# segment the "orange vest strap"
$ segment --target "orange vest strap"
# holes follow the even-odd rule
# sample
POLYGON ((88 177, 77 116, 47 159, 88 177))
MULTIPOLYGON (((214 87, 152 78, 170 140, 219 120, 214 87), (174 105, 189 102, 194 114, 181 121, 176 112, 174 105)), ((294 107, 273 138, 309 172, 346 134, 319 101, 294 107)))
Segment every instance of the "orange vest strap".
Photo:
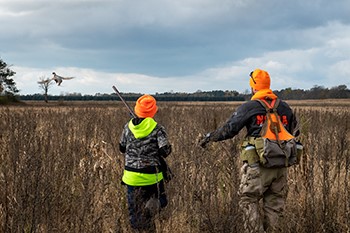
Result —
POLYGON ((270 104, 264 99, 257 99, 265 108, 267 111, 267 112, 272 109, 274 110, 277 109, 277 108, 279 104, 280 100, 277 98, 278 99, 274 99, 270 102, 272 103, 270 104))
POLYGON ((270 105, 265 99, 257 99, 265 108, 267 113, 268 121, 268 125, 267 123, 266 128, 263 128, 261 133, 267 138, 272 139, 277 139, 277 141, 284 140, 288 140, 292 138, 294 138, 294 136, 292 135, 286 130, 281 122, 277 113, 277 106, 279 105, 280 101, 279 99, 273 99, 270 105))

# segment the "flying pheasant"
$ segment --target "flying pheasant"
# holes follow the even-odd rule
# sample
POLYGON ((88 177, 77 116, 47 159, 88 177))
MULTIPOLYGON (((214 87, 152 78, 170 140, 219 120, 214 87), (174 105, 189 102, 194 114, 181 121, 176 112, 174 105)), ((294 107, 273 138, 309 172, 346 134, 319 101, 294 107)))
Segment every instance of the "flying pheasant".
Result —
POLYGON ((54 80, 58 85, 59 87, 60 85, 61 84, 63 80, 69 80, 75 78, 73 77, 64 77, 57 75, 55 72, 51 73, 53 74, 53 78, 50 80, 54 80))

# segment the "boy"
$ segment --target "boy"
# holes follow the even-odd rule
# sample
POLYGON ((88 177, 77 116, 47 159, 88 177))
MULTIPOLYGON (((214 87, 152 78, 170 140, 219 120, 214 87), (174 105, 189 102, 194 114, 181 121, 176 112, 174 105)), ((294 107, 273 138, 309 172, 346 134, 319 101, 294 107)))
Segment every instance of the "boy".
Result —
POLYGON ((150 95, 142 95, 136 102, 134 110, 137 117, 130 120, 124 127, 119 143, 120 151, 125 154, 125 167, 122 181, 127 187, 128 208, 131 226, 136 232, 155 232, 154 215, 167 205, 167 197, 165 193, 164 182, 165 175, 164 160, 171 152, 171 146, 168 141, 166 132, 164 127, 156 122, 153 118, 158 109, 155 98, 150 95))

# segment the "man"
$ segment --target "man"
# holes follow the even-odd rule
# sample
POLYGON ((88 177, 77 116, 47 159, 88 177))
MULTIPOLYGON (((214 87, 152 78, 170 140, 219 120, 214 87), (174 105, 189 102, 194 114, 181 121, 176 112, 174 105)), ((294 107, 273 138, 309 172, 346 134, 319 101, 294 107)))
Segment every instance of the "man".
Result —
MULTIPOLYGON (((287 184, 287 167, 277 168, 267 168, 260 163, 258 153, 254 146, 254 139, 261 137, 260 133, 266 116, 266 109, 257 99, 264 100, 270 103, 276 101, 277 97, 270 88, 270 75, 264 70, 257 69, 250 73, 250 82, 251 90, 253 95, 251 100, 241 105, 231 117, 223 126, 208 134, 201 140, 200 145, 205 148, 207 143, 220 141, 232 138, 239 133, 240 130, 246 127, 247 133, 244 143, 246 152, 252 147, 251 153, 255 154, 257 159, 248 162, 247 154, 241 153, 243 164, 241 171, 241 183, 239 188, 240 200, 239 205, 243 212, 244 228, 246 232, 278 232, 277 227, 279 218, 281 217, 285 204, 287 184), (259 203, 262 198, 262 210, 261 212, 259 203)), ((283 119, 283 123, 288 132, 296 136, 299 132, 297 129, 297 120, 291 109, 286 102, 280 101, 277 110, 279 116, 283 119)))
POLYGON ((130 221, 132 229, 136 232, 155 232, 154 216, 160 211, 160 208, 164 208, 168 203, 163 180, 167 178, 166 170, 164 166, 166 166, 164 158, 168 156, 171 152, 171 146, 168 141, 166 132, 164 127, 156 122, 153 118, 157 111, 156 99, 149 95, 143 95, 137 101, 134 109, 137 117, 130 120, 124 127, 119 143, 120 151, 125 154, 125 167, 122 179, 122 183, 127 185, 127 197, 130 221))

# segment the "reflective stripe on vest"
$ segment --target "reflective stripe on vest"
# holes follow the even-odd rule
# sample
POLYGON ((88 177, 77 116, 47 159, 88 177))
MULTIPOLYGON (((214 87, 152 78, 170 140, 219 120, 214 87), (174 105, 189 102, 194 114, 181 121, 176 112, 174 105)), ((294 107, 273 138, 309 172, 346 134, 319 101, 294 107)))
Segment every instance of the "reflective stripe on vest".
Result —
POLYGON ((126 184, 132 186, 144 186, 151 185, 155 184, 159 182, 163 179, 163 173, 161 172, 153 174, 149 174, 137 172, 130 171, 124 170, 124 175, 123 173, 122 181, 126 184))

